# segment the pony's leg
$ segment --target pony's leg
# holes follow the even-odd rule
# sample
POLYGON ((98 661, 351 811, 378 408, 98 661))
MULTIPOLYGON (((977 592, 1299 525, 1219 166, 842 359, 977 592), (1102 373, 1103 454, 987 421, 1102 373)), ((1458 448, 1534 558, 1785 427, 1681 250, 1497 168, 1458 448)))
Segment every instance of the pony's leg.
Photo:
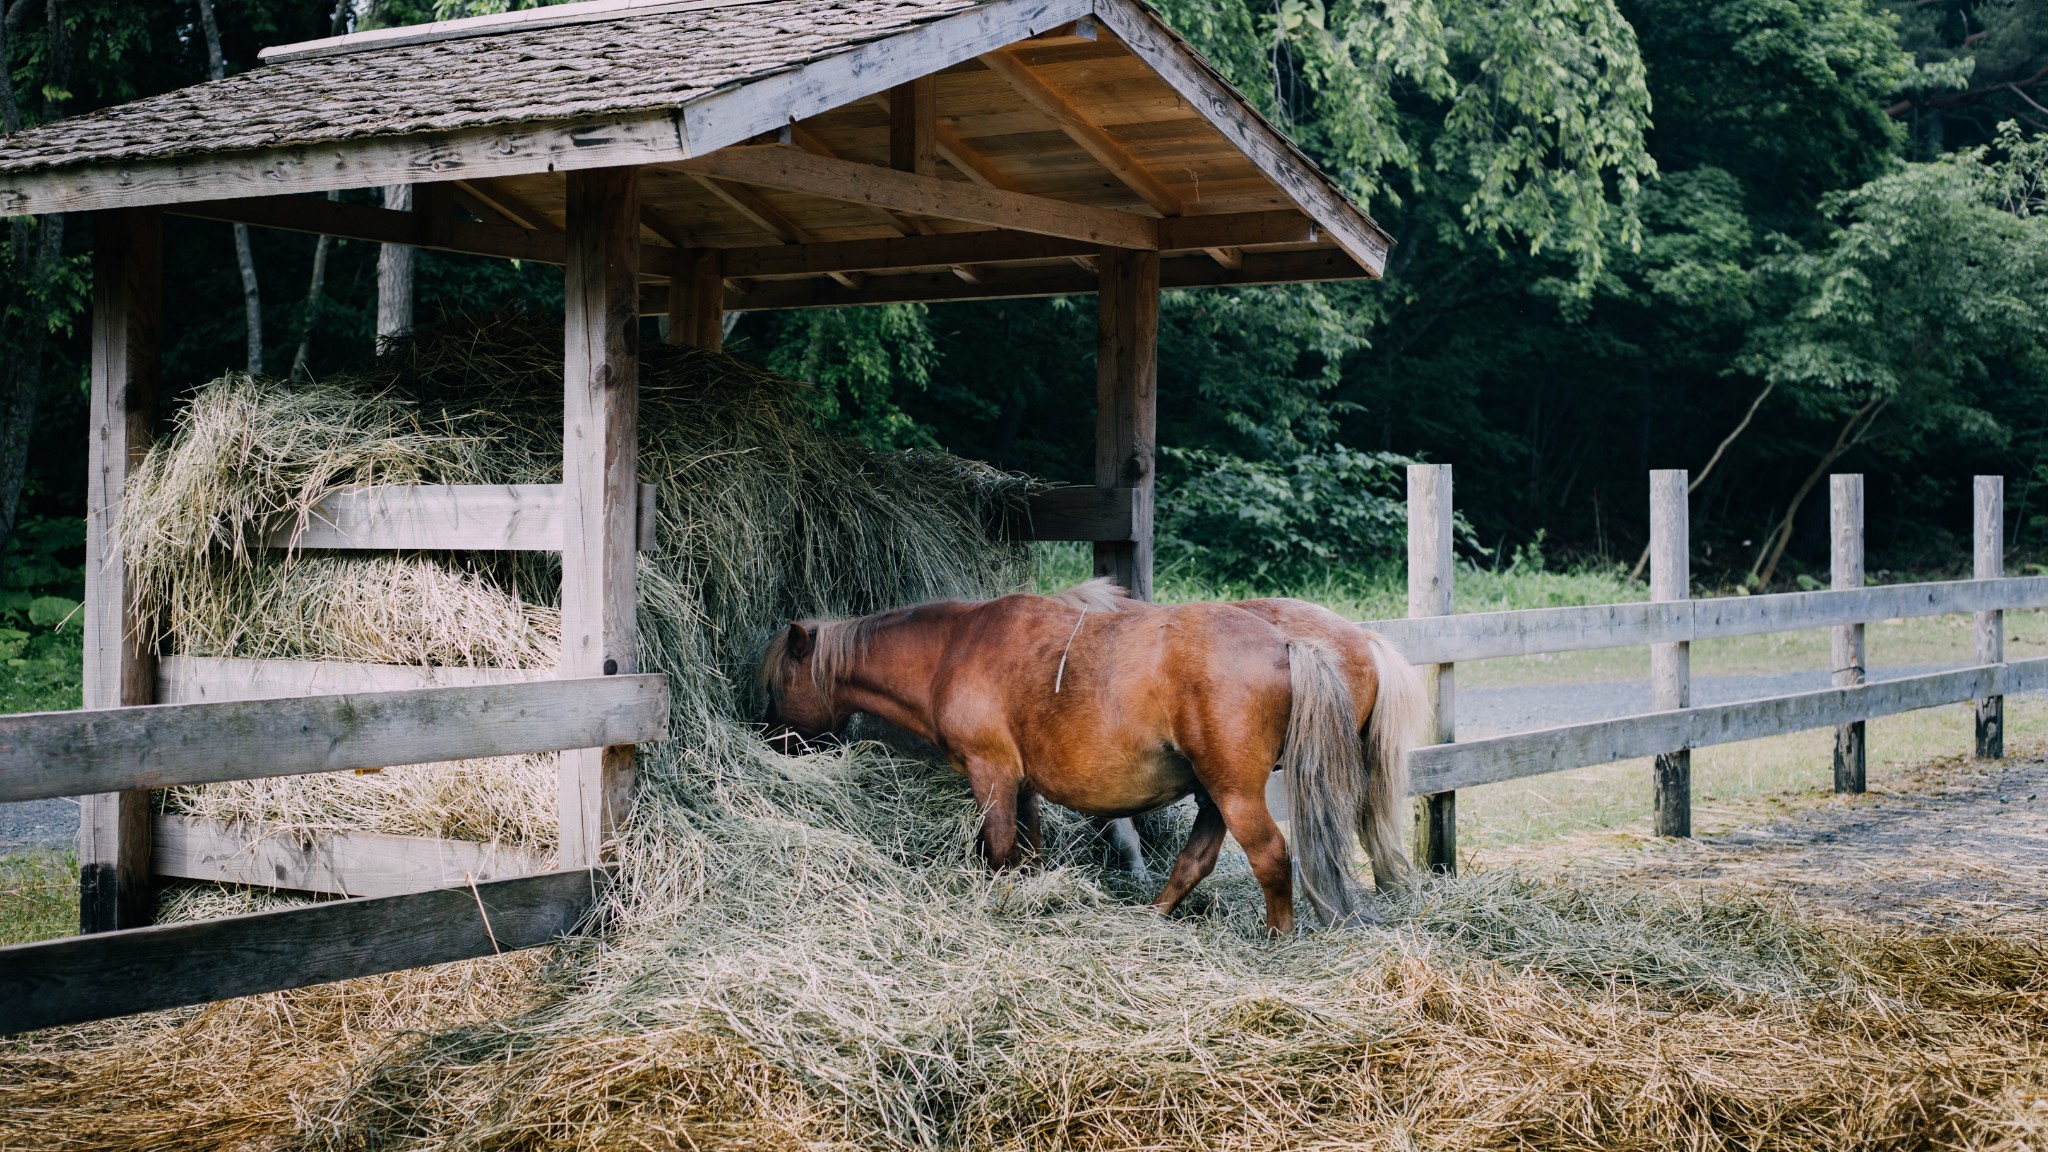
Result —
POLYGON ((1231 792, 1218 797, 1217 802, 1228 830, 1244 851, 1264 894, 1267 912, 1267 926, 1270 934, 1281 935, 1293 931, 1292 895, 1293 891, 1292 860, 1285 840, 1265 804, 1262 772, 1257 778, 1258 789, 1241 793, 1231 792))
POLYGON ((1016 866, 1018 859, 1020 782, 1016 775, 991 771, 986 766, 969 763, 963 772, 968 778, 976 799, 983 813, 981 836, 984 860, 995 871, 1006 871, 1016 866))
POLYGON ((1107 819, 1099 817, 1090 817, 1096 833, 1105 846, 1112 864, 1119 864, 1141 882, 1149 882, 1151 877, 1143 851, 1142 842, 1132 818, 1107 819))
POLYGON ((1042 854, 1042 839, 1041 820, 1038 794, 1027 784, 1019 786, 1017 806, 1017 821, 1025 855, 1038 859, 1042 854))
POLYGON ((1218 807, 1207 795, 1197 794, 1197 815, 1189 837, 1171 869, 1166 885, 1153 903, 1153 907, 1162 914, 1171 913, 1196 885, 1210 874, 1216 863, 1225 832, 1225 822, 1218 807))

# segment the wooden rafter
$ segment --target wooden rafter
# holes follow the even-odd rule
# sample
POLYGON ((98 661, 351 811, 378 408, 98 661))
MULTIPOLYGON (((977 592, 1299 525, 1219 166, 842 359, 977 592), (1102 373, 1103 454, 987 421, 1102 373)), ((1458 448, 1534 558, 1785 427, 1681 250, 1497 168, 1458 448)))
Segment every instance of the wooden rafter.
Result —
MULTIPOLYGON (((805 245, 817 242, 812 234, 745 184, 710 177, 693 171, 693 176, 708 190, 733 209, 786 244, 805 245)), ((848 289, 860 288, 860 273, 836 272, 831 276, 848 289)))
POLYGON ((1180 198, 1155 177, 1122 144, 1086 116, 1081 109, 1032 69, 1011 47, 982 54, 980 61, 1003 79, 1028 102, 1142 200, 1164 217, 1181 216, 1183 208, 1180 198))

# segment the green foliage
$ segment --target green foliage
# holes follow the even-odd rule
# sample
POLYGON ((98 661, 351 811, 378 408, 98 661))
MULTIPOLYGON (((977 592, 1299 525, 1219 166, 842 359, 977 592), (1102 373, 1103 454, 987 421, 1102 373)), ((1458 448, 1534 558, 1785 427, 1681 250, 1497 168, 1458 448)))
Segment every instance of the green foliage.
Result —
POLYGON ((1163 544, 1203 577, 1267 584, 1292 584, 1317 571, 1335 567, 1376 568, 1393 564, 1404 554, 1406 517, 1401 467, 1411 461, 1388 453, 1368 453, 1335 446, 1282 459, 1255 461, 1203 450, 1162 448, 1156 529, 1163 544))
POLYGON ((929 385, 935 350, 922 305, 910 304, 858 309, 817 309, 776 316, 765 362, 776 373, 816 384, 814 400, 818 424, 874 448, 936 447, 929 433, 898 406, 896 397, 907 391, 922 391, 929 385))
POLYGON ((78 708, 81 703, 82 663, 82 621, 79 615, 79 599, 83 594, 83 523, 78 520, 31 519, 19 525, 0 565, 0 713, 78 708))

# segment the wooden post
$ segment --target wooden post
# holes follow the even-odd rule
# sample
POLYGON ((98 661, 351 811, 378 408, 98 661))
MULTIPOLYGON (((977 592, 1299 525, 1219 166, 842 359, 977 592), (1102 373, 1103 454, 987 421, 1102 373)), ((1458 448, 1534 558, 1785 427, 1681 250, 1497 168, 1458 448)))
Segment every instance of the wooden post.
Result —
MULTIPOLYGON (((147 704, 155 698, 154 650, 142 623, 133 613, 131 577, 119 553, 115 533, 126 480, 152 443, 157 419, 162 277, 162 224, 155 209, 126 209, 96 214, 90 380, 85 582, 83 704, 88 710, 147 704)), ((78 852, 81 867, 80 932, 88 933, 147 925, 151 921, 149 791, 138 790, 81 797, 78 852)))
MULTIPOLYGON (((593 169, 568 172, 565 253, 565 361, 564 504, 561 676, 565 678, 632 673, 637 666, 636 563, 638 363, 639 178, 637 169, 593 169)), ((623 817, 633 778, 634 748, 618 747, 564 751, 559 768, 560 869, 597 865, 608 834, 623 817)))
POLYGON ((670 279, 667 343, 677 346, 692 346, 712 351, 721 350, 724 331, 723 291, 724 285, 719 252, 712 249, 685 249, 676 253, 680 274, 670 279))
MULTIPOLYGON (((1451 466, 1421 464, 1408 466, 1408 617, 1448 616, 1453 610, 1453 563, 1452 540, 1453 511, 1451 466)), ((1416 856, 1429 871, 1456 875, 1456 792, 1443 792, 1418 798, 1416 856)), ((1454 664, 1437 664, 1431 680, 1434 690, 1433 743, 1449 743, 1455 740, 1455 709, 1454 664)))
MULTIPOLYGON (((1688 473, 1684 470, 1654 470, 1650 472, 1650 589, 1653 602, 1680 601, 1689 599, 1689 538, 1688 473)), ((1655 833, 1664 837, 1690 837, 1690 749, 1679 749, 1657 755, 1654 770, 1655 833)), ((1653 708, 1662 712, 1690 707, 1689 642, 1651 645, 1653 708)))
MULTIPOLYGON (((1976 476, 1974 484, 1974 523, 1973 576, 1977 579, 1995 579, 2004 576, 2003 476, 1976 476)), ((1976 701, 1975 732, 1976 757, 1986 759, 2003 759, 2003 696, 1976 701)), ((2003 611, 1995 610, 1975 613, 1977 661, 1981 664, 2005 663, 2003 611)))
POLYGON ((895 170, 931 176, 937 172, 936 74, 929 74, 894 87, 890 92, 890 166, 895 170))
MULTIPOLYGON (((1831 475, 1831 587, 1838 589, 1862 588, 1864 581, 1864 479, 1863 475, 1831 475)), ((1866 790, 1866 722, 1860 720, 1836 727, 1833 763, 1835 792, 1858 795, 1866 790)), ((1866 682, 1866 651, 1865 624, 1836 625, 1832 635, 1832 683, 1837 686, 1854 686, 1866 682)))
POLYGON ((1139 599, 1152 599, 1153 542, 1152 538, 1156 429, 1157 329, 1161 267, 1158 252, 1105 248, 1100 257, 1097 418, 1095 485, 1131 489, 1133 541, 1096 543, 1094 547, 1094 573, 1117 581, 1139 599))

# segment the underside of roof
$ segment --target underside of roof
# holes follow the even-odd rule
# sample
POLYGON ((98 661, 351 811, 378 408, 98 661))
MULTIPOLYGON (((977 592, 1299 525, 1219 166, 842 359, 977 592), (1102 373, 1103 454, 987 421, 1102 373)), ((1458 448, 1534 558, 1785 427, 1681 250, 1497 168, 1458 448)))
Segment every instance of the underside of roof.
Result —
POLYGON ((364 34, 267 51, 262 68, 25 131, 0 140, 0 210, 10 214, 152 206, 183 214, 534 260, 560 259, 567 169, 640 166, 644 272, 663 282, 705 252, 715 253, 732 310, 1092 291, 1091 255, 1105 247, 1160 249, 1166 286, 1374 277, 1385 264, 1386 234, 1144 6, 1129 0, 598 0, 499 17, 364 34), (422 186, 411 214, 305 195, 404 183, 422 186))

